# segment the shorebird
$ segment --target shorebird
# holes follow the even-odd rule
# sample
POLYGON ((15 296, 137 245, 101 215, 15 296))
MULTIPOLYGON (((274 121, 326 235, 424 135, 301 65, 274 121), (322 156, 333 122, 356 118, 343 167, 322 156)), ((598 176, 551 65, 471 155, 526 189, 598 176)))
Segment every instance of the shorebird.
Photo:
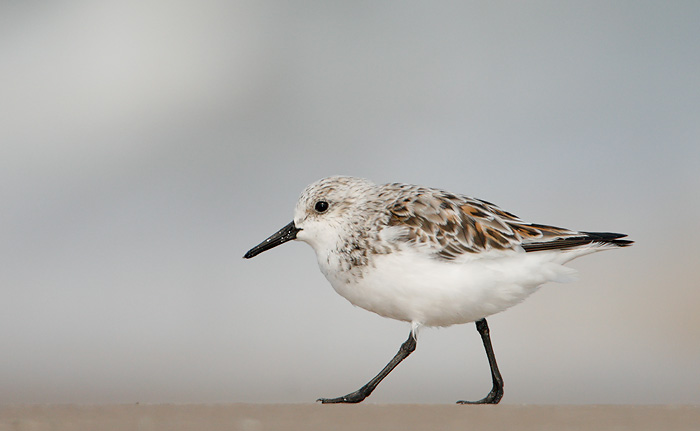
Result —
POLYGON ((385 317, 410 323, 411 329, 408 338, 388 364, 373 378, 358 390, 341 397, 318 399, 323 403, 357 403, 363 401, 392 370, 415 350, 418 330, 421 326, 438 327, 474 322, 483 342, 490 367, 493 387, 483 399, 476 401, 457 401, 461 404, 497 404, 503 396, 503 381, 495 359, 486 318, 519 303, 548 281, 568 282, 576 271, 563 265, 570 260, 598 251, 632 245, 632 241, 621 239, 627 235, 617 233, 576 231, 547 225, 529 223, 487 201, 437 189, 399 183, 378 185, 365 179, 337 176, 316 181, 304 190, 297 202, 293 221, 247 252, 244 257, 249 258, 291 240, 307 242, 315 251, 320 269, 337 293, 355 305, 385 317))

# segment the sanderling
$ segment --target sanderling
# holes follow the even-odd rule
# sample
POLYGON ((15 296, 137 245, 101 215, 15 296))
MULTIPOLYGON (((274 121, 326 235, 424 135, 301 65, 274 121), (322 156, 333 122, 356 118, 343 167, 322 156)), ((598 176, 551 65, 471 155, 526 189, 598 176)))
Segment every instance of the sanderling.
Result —
POLYGON ((422 326, 445 326, 474 322, 482 339, 491 370, 493 386, 488 395, 479 401, 457 401, 461 404, 497 404, 503 396, 503 383, 492 348, 486 317, 519 303, 548 281, 568 281, 575 271, 562 265, 574 258, 601 250, 631 245, 633 241, 623 240, 624 234, 601 232, 584 232, 544 225, 527 223, 489 202, 436 189, 398 183, 378 185, 365 179, 337 176, 320 180, 305 188, 296 205, 293 221, 245 254, 244 258, 251 258, 269 249, 294 239, 307 242, 315 251, 320 269, 337 293, 355 305, 385 317, 410 322, 411 328, 408 338, 381 372, 360 389, 345 396, 319 399, 321 403, 357 403, 365 399, 398 364, 415 350, 418 328, 422 326))

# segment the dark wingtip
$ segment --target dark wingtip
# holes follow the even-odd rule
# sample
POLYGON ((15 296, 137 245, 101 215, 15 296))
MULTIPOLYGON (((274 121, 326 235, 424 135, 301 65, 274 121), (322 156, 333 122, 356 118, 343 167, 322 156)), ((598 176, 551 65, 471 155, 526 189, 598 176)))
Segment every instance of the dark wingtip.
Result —
POLYGON ((626 237, 626 234, 603 232, 580 232, 581 236, 564 237, 549 241, 528 243, 522 244, 523 249, 528 252, 551 250, 562 250, 573 249, 591 244, 610 245, 618 247, 624 247, 632 245, 634 241, 619 239, 626 237))
POLYGON ((611 243, 619 247, 625 247, 630 246, 634 244, 634 241, 630 240, 613 240, 615 241, 611 241, 611 243))
POLYGON ((632 245, 635 241, 620 239, 627 237, 627 234, 616 233, 606 232, 582 232, 592 239, 598 242, 606 244, 611 244, 620 247, 624 247, 632 245))

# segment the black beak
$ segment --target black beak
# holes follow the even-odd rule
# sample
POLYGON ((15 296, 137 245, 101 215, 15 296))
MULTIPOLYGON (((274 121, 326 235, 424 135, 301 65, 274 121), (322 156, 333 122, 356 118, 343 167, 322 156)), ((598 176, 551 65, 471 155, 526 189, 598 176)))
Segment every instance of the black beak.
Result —
POLYGON ((296 227, 293 221, 287 225, 258 245, 249 250, 243 257, 247 259, 251 258, 261 253, 284 243, 288 241, 296 239, 296 235, 301 229, 296 227))

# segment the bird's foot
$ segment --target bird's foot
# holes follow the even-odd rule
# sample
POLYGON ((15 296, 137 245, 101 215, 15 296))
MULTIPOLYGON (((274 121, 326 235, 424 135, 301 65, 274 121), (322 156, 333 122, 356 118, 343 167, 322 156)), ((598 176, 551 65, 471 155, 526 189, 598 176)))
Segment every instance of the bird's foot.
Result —
POLYGON ((498 388, 494 387, 488 395, 482 399, 477 401, 465 401, 463 400, 457 401, 457 404, 498 404, 503 396, 504 392, 502 388, 498 388))
POLYGON ((335 398, 321 398, 317 399, 317 402, 321 402, 323 404, 346 403, 358 403, 363 401, 368 395, 363 392, 362 390, 358 390, 347 395, 335 398))

